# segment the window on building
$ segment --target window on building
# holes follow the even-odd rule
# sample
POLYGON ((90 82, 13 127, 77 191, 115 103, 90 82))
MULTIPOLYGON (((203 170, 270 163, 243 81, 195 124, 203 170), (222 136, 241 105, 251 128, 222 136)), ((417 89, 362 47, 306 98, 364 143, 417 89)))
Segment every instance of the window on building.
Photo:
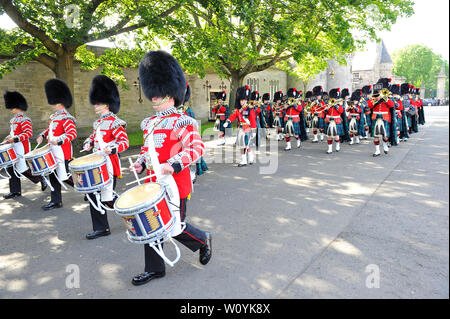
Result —
POLYGON ((252 92, 254 91, 258 91, 259 93, 259 79, 254 78, 250 78, 248 79, 247 80, 247 84, 252 92))
POLYGON ((269 82, 269 92, 272 99, 273 97, 275 92, 279 91, 279 86, 280 88, 279 81, 280 80, 272 80, 270 81, 269 82))

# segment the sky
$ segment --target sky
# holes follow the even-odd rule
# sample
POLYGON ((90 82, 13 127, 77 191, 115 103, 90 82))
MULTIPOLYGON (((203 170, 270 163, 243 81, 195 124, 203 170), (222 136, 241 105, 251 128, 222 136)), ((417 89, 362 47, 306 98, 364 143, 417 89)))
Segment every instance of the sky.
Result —
MULTIPOLYGON (((383 39, 390 55, 395 51, 411 44, 422 44, 428 46, 436 53, 441 55, 445 60, 449 61, 449 0, 415 0, 414 11, 414 15, 409 18, 404 18, 398 19, 397 23, 391 27, 391 31, 383 31, 378 36, 383 39)), ((13 28, 15 25, 5 14, 0 17, 0 28, 13 28)), ((107 46, 113 46, 105 40, 92 43, 96 45, 107 46)), ((369 43, 366 50, 372 50, 373 46, 369 43)))

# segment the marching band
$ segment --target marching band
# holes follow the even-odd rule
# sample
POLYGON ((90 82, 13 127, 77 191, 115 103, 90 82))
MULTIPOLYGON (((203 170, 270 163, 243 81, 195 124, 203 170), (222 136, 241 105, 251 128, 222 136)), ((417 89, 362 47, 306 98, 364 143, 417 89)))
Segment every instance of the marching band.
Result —
MULTIPOLYGON (((205 153, 205 146, 200 135, 192 110, 185 106, 191 92, 179 64, 171 55, 163 51, 149 51, 139 64, 139 77, 143 91, 156 114, 142 119, 143 144, 136 161, 130 164, 129 169, 135 176, 137 185, 120 195, 114 191, 122 173, 120 154, 130 147, 125 122, 117 116, 120 108, 120 96, 115 82, 102 74, 93 78, 88 98, 99 118, 93 124, 93 130, 83 143, 82 152, 93 152, 73 160, 72 141, 77 137, 76 120, 68 111, 72 104, 72 95, 66 83, 58 79, 51 79, 45 83, 45 94, 53 113, 50 117, 48 127, 38 136, 36 149, 31 150, 30 142, 33 132, 31 119, 25 115, 28 107, 26 99, 18 92, 4 92, 5 107, 14 115, 10 122, 10 133, 0 145, 0 177, 9 179, 9 194, 3 196, 5 200, 21 196, 20 178, 24 176, 36 184, 41 182, 41 191, 51 188, 51 201, 41 209, 48 210, 62 207, 61 187, 71 186, 89 202, 93 231, 85 237, 90 240, 111 234, 106 211, 114 211, 123 218, 129 241, 144 245, 144 272, 132 278, 132 285, 141 285, 153 279, 165 277, 165 264, 173 266, 179 258, 179 250, 173 238, 194 252, 199 251, 199 262, 205 266, 212 257, 211 234, 186 222, 186 208, 196 176, 191 174, 191 168, 197 165, 197 175, 208 169, 202 158, 205 153), (177 252, 176 260, 169 260, 162 250, 165 242, 175 245, 177 252), (138 174, 145 173, 145 177, 139 178, 138 174), (45 141, 45 145, 38 148, 45 141)), ((269 93, 260 94, 246 86, 238 87, 233 113, 225 103, 226 91, 216 93, 217 104, 212 111, 216 118, 215 129, 219 132, 217 146, 225 145, 226 129, 231 127, 232 122, 237 121, 237 148, 241 156, 238 168, 255 163, 255 147, 259 146, 263 137, 270 138, 270 130, 275 129, 274 140, 286 142, 285 151, 292 151, 291 138, 295 140, 298 149, 312 132, 312 143, 319 143, 326 138, 328 147, 326 154, 333 154, 333 141, 337 152, 341 151, 341 144, 349 140, 349 145, 360 144, 362 139, 372 138, 375 147, 374 158, 381 155, 380 145, 385 154, 401 141, 405 142, 425 121, 419 89, 408 83, 391 84, 391 79, 383 78, 376 83, 351 92, 347 89, 334 88, 327 92, 319 85, 304 94, 295 88, 289 88, 286 95, 281 91, 275 92, 272 101, 269 93)))

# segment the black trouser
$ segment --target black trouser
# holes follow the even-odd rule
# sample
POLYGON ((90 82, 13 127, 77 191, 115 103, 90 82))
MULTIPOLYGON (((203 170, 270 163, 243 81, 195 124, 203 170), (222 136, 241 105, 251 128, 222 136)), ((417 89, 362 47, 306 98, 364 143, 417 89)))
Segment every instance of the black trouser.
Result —
MULTIPOLYGON (((9 180, 9 184, 10 192, 13 193, 21 193, 21 182, 20 178, 17 177, 14 171, 13 166, 7 167, 7 171, 11 177, 9 180)), ((30 169, 29 169, 21 174, 25 176, 26 177, 31 181, 36 184, 40 182, 41 182, 42 178, 40 176, 36 176, 32 175, 30 169)))
MULTIPOLYGON (((49 179, 51 184, 54 189, 51 193, 51 202, 58 203, 62 203, 61 185, 60 183, 55 176, 56 172, 49 174, 49 179)), ((74 185, 72 177, 69 177, 68 179, 64 181, 67 184, 72 187, 74 187, 74 185)), ((66 171, 69 172, 68 165, 70 161, 71 160, 65 160, 65 163, 66 171)))
MULTIPOLYGON (((206 244, 206 233, 203 231, 196 228, 190 224, 186 223, 186 227, 182 233, 177 236, 173 238, 187 247, 194 252, 206 244)), ((160 272, 165 271, 165 264, 163 259, 156 253, 154 249, 147 244, 144 245, 145 257, 145 272, 160 272)), ((180 199, 180 213, 182 223, 185 219, 186 215, 186 199, 180 199)))
MULTIPOLYGON (((103 214, 95 209, 91 203, 92 202, 89 202, 90 206, 90 210, 93 228, 94 231, 103 231, 107 229, 109 229, 109 225, 107 217, 107 211, 105 210, 104 214, 103 214)), ((112 201, 104 202, 103 203, 107 206, 113 208, 115 197, 112 201)), ((96 202, 96 196, 92 193, 86 195, 92 200, 95 204, 96 202)), ((115 175, 113 178, 113 191, 116 187, 116 181, 117 177, 115 175)))

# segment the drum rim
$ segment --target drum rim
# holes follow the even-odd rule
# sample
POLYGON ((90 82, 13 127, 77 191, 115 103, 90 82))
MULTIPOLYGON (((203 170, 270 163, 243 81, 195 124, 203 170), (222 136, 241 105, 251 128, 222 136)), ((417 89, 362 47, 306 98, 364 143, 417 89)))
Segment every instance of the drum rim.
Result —
POLYGON ((79 193, 87 194, 89 193, 93 193, 97 191, 101 191, 101 190, 109 185, 113 180, 114 179, 110 178, 104 183, 96 186, 97 187, 86 188, 82 188, 83 191, 76 187, 76 184, 74 184, 74 190, 79 193))
MULTIPOLYGON (((148 243, 154 242, 161 239, 165 240, 161 242, 165 242, 171 234, 172 230, 175 226, 175 216, 171 214, 171 218, 169 222, 169 223, 163 225, 162 228, 150 234, 144 235, 143 236, 133 235, 129 229, 127 227, 126 231, 129 242, 130 241, 133 243, 143 244, 148 243)), ((142 212, 138 214, 142 214, 144 212, 142 212)), ((135 218, 137 218, 136 215, 135 218)))
POLYGON ((13 148, 13 144, 11 143, 7 144, 0 145, 0 152, 8 151, 9 149, 13 148))
POLYGON ((99 162, 97 162, 75 165, 72 162, 82 158, 94 155, 94 153, 93 153, 75 159, 68 164, 70 170, 75 170, 77 169, 84 170, 96 168, 99 166, 101 166, 107 163, 107 160, 105 156, 100 155, 98 156, 102 156, 102 157, 99 162))
POLYGON ((48 145, 44 146, 35 150, 31 151, 24 155, 24 159, 27 160, 27 159, 32 160, 36 158, 41 157, 49 153, 51 153, 54 158, 53 152, 52 154, 51 150, 49 146, 48 149, 48 151, 44 152, 37 154, 39 153, 34 154, 30 154, 36 151, 40 150, 45 147, 47 147, 47 146, 48 145))
POLYGON ((136 188, 147 184, 138 185, 126 191, 121 195, 117 199, 114 204, 114 209, 118 215, 123 216, 130 216, 142 213, 150 206, 152 206, 160 201, 164 196, 167 202, 169 201, 165 195, 166 193, 166 185, 156 182, 152 182, 161 186, 161 188, 158 194, 152 198, 138 205, 133 206, 125 208, 117 208, 117 204, 120 198, 125 195, 132 190, 136 188))

